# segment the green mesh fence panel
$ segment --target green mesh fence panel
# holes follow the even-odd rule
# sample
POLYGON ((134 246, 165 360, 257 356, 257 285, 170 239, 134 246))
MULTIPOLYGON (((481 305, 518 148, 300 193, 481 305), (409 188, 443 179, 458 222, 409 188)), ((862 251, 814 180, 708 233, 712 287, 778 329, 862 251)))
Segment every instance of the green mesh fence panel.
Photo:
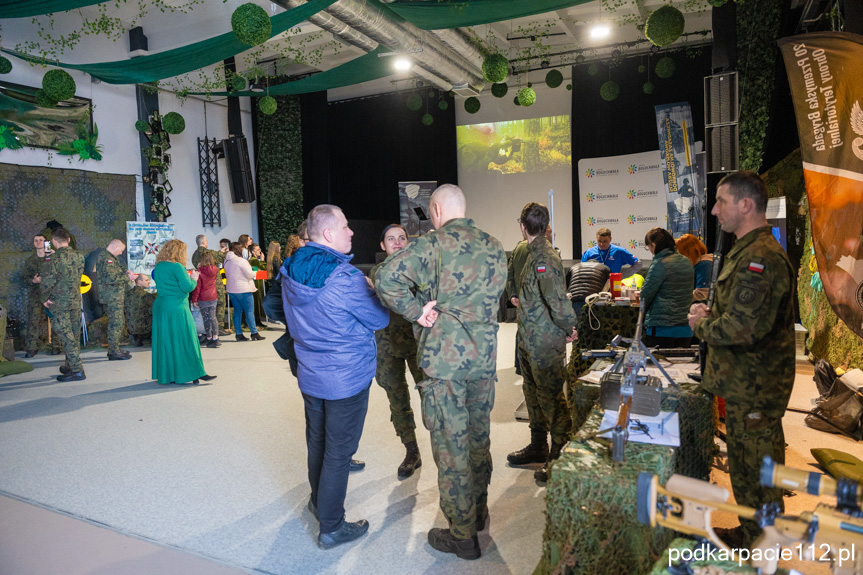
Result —
MULTIPOLYGON (((47 62, 60 67, 83 71, 107 83, 118 84, 144 83, 172 77, 214 64, 248 50, 249 46, 239 41, 232 31, 197 43, 152 55, 111 62, 87 64, 71 64, 59 62, 47 62)), ((337 0, 312 0, 308 3, 272 17, 272 37, 282 33, 302 22, 335 2, 337 0)), ((39 58, 15 51, 6 49, 2 51, 22 59, 39 60, 39 58)))
POLYGON ((18 18, 35 16, 72 10, 83 7, 100 3, 101 0, 0 0, 0 14, 4 18, 18 18))
POLYGON ((591 0, 495 0, 425 0, 397 0, 384 6, 421 29, 429 30, 470 26, 529 16, 566 8, 586 3, 591 0))
POLYGON ((568 369, 568 381, 573 382, 590 368, 593 361, 580 359, 582 351, 593 349, 604 349, 614 336, 633 337, 637 326, 639 308, 632 306, 601 306, 595 305, 591 308, 587 305, 582 309, 577 328, 579 338, 573 345, 571 359, 568 369))
POLYGON ((44 229, 48 221, 57 220, 70 230, 76 239, 77 250, 84 255, 99 247, 104 247, 114 238, 125 238, 125 221, 135 221, 135 176, 104 174, 71 169, 20 166, 0 163, 0 222, 0 274, 7 280, 0 282, 0 301, 8 308, 10 317, 19 320, 23 332, 26 317, 27 291, 21 275, 26 258, 33 252, 32 237, 44 229))

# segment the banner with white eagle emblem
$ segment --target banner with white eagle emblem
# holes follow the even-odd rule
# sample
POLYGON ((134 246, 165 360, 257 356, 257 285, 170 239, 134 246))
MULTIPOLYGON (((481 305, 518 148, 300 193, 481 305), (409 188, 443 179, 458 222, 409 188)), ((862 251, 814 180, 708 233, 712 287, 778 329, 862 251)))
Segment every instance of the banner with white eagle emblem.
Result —
POLYGON ((788 75, 798 128, 816 259, 825 293, 833 309, 852 331, 863 338, 863 81, 863 36, 842 32, 819 32, 782 39, 779 43, 788 75))

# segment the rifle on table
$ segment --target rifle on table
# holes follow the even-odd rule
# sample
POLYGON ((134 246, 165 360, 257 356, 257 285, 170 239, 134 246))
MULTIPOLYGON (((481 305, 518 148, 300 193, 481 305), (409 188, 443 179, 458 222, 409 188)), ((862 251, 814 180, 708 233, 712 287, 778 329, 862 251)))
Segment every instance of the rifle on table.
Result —
POLYGON ((639 474, 637 488, 637 516, 640 523, 654 527, 658 524, 683 533, 705 537, 720 550, 719 559, 747 560, 751 566, 768 575, 776 573, 779 559, 800 559, 810 561, 831 561, 833 575, 863 575, 863 514, 860 507, 863 496, 863 485, 846 479, 836 480, 826 475, 784 467, 766 456, 759 475, 763 486, 804 490, 813 495, 828 495, 837 497, 836 507, 819 502, 814 511, 802 513, 798 516, 781 515, 777 503, 766 504, 760 510, 728 503, 728 489, 707 482, 675 474, 670 477, 664 487, 659 486, 657 475, 645 472, 639 474), (758 522, 763 531, 750 550, 731 550, 715 533, 711 524, 712 511, 729 512, 758 522))

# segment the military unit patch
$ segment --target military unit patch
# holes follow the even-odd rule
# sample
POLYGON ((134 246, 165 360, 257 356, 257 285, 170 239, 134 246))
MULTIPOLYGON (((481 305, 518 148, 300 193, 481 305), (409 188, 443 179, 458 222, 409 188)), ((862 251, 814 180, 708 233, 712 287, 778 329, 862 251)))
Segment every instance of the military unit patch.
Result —
POLYGON ((737 301, 742 304, 746 305, 751 303, 756 299, 756 293, 752 288, 745 287, 738 290, 737 295, 737 301))

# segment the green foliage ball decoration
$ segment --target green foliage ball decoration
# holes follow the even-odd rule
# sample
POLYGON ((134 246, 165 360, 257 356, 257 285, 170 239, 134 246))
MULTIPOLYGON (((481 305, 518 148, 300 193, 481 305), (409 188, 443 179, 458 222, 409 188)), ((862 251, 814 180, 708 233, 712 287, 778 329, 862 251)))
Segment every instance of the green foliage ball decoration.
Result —
POLYGON ((238 7, 233 13, 231 19, 232 30, 239 41, 250 46, 254 46, 266 42, 270 37, 272 33, 272 25, 269 17, 264 9, 253 3, 249 2, 238 7))
POLYGON ((434 97, 436 94, 436 92, 435 91, 430 89, 428 92, 428 96, 430 97, 434 97))
POLYGON ((46 94, 45 90, 40 89, 35 92, 35 97, 36 103, 39 107, 48 108, 53 108, 57 106, 58 102, 46 94))
POLYGON ((683 34, 685 25, 685 19, 682 13, 676 8, 670 5, 664 5, 652 13, 647 19, 644 30, 645 35, 650 42, 658 46, 665 46, 671 44, 683 34))
POLYGON ((246 79, 243 77, 238 75, 234 75, 231 80, 231 86, 232 91, 241 91, 245 89, 247 84, 246 79))
POLYGON ((421 120, 424 125, 429 126, 434 122, 434 119, 432 115, 428 113, 427 113, 423 115, 422 120, 421 120))
POLYGON ((176 135, 182 133, 185 128, 185 120, 178 112, 169 112, 162 117, 162 128, 169 134, 176 135))
POLYGON ((550 88, 556 88, 562 84, 563 80, 563 75, 558 69, 553 69, 548 72, 546 76, 545 81, 546 85, 550 88))
POLYGON ((655 72, 658 77, 663 78, 667 78, 671 77, 674 73, 676 68, 676 64, 672 58, 666 56, 660 59, 657 63, 655 67, 655 72))
POLYGON ((709 4, 714 7, 720 7, 724 5, 727 1, 728 0, 708 0, 708 4, 709 4))
POLYGON ((492 95, 497 98, 503 98, 508 92, 508 85, 505 83, 496 83, 492 84, 491 91, 492 95))
POLYGON ((0 74, 8 74, 12 69, 12 64, 10 60, 4 57, 0 56, 0 74))
POLYGON ((597 65, 595 64, 590 64, 588 68, 588 74, 591 76, 596 76, 599 70, 597 65))
POLYGON ((277 101, 271 96, 264 96, 259 99, 258 106, 261 112, 266 115, 272 115, 276 112, 277 108, 277 101))
POLYGON ((532 88, 533 84, 530 82, 528 82, 527 85, 528 88, 532 88))
POLYGON ((529 87, 520 89, 517 96, 519 103, 523 106, 528 107, 534 104, 536 100, 536 94, 534 90, 529 87))
POLYGON ((486 57, 482 64, 483 75, 486 81, 493 83, 500 83, 505 81, 508 75, 509 69, 509 63, 506 57, 498 53, 494 53, 486 57))
POLYGON ((610 80, 601 85, 600 91, 600 96, 606 101, 611 101, 615 100, 618 96, 620 92, 620 86, 615 82, 610 80))
POLYGON ((639 73, 643 73, 647 70, 646 69, 645 65, 641 64, 643 65, 639 65, 637 69, 639 73))
POLYGON ((516 95, 513 100, 515 105, 517 106, 521 106, 520 101, 519 103, 518 95, 516 95))
POLYGON ((479 100, 475 97, 470 97, 465 100, 464 107, 465 111, 471 114, 477 113, 480 109, 481 105, 479 100))
POLYGON ((447 110, 449 105, 447 101, 442 99, 438 101, 438 106, 440 110, 447 110))
POLYGON ((135 123, 135 129, 138 131, 142 133, 148 131, 150 128, 149 124, 145 121, 141 120, 137 120, 135 123))
POLYGON ((413 93, 408 96, 406 103, 408 108, 413 111, 417 111, 421 109, 423 102, 422 96, 417 93, 413 93))
POLYGON ((42 88, 46 96, 57 102, 67 100, 75 95, 76 87, 76 83, 69 73, 63 70, 49 70, 43 77, 42 84, 42 88))
POLYGON ((566 89, 569 91, 571 91, 573 88, 572 84, 567 84, 566 89))
POLYGON ((643 86, 643 92, 646 94, 651 94, 654 90, 654 84, 651 82, 646 82, 643 86))

